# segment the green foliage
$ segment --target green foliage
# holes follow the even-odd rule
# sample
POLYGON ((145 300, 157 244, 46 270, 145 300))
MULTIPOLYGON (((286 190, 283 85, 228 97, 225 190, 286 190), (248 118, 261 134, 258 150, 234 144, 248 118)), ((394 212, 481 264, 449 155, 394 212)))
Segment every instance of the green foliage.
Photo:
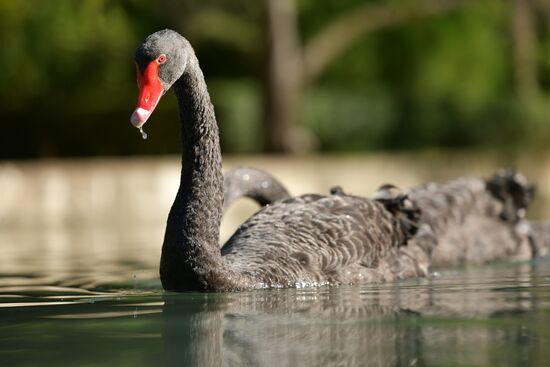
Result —
POLYGON ((261 94, 258 84, 253 81, 242 79, 235 80, 229 79, 220 79, 209 84, 209 88, 213 103, 214 103, 220 127, 221 143, 224 152, 230 152, 251 153, 261 151, 263 147, 263 129, 261 124, 262 112, 260 108, 262 103, 260 99, 261 94))
MULTIPOLYGON (((315 98, 309 99, 310 111, 317 105, 325 110, 329 100, 343 108, 331 105, 331 112, 325 111, 332 121, 345 121, 345 128, 340 123, 332 133, 328 133, 323 118, 310 121, 311 111, 306 114, 306 121, 316 133, 323 148, 335 150, 424 148, 429 147, 491 146, 506 149, 524 146, 545 147, 550 136, 550 107, 544 94, 532 96, 526 104, 516 96, 511 48, 509 5, 503 2, 483 2, 469 5, 451 15, 418 21, 404 27, 390 29, 367 35, 363 41, 334 63, 325 74, 321 82, 325 91, 324 102, 315 102, 315 98), (348 106, 363 95, 364 103, 354 107, 348 106), (344 94, 341 89, 352 87, 354 92, 352 96, 344 94), (391 111, 375 106, 391 106, 391 111), (351 117, 345 111, 354 111, 351 117)), ((548 40, 541 36, 540 41, 542 51, 548 40)), ((541 92, 549 92, 543 88, 541 92)))
MULTIPOLYGON (((3 55, 0 59, 0 92, 3 107, 16 107, 25 106, 36 99, 69 98, 75 102, 82 102, 83 98, 106 93, 105 89, 112 90, 127 79, 127 66, 118 60, 129 60, 128 55, 121 53, 132 48, 135 41, 125 11, 119 6, 98 0, 40 2, 36 1, 23 2, 11 0, 5 0, 0 14, 1 20, 0 43, 4 46, 3 55), (85 84, 88 88, 78 88, 85 84)), ((104 98, 105 103, 113 98, 104 98)))
POLYGON ((311 91, 306 98, 304 112, 304 124, 312 130, 320 145, 320 149, 324 151, 337 151, 341 150, 354 151, 386 148, 395 127, 396 118, 395 114, 396 110, 392 100, 382 89, 346 89, 342 87, 334 88, 322 87, 311 91))
MULTIPOLYGON (((145 144, 127 123, 137 95, 132 57, 135 47, 144 36, 163 27, 175 28, 185 34, 194 45, 206 75, 221 127, 223 148, 227 152, 257 152, 263 148, 262 77, 264 70, 264 3, 239 0, 165 0, 153 3, 142 0, 72 0, 39 1, 0 0, 0 106, 4 121, 0 138, 0 158, 113 154, 156 154, 173 153, 179 151, 179 140, 175 134, 176 107, 173 98, 166 96, 146 128, 151 137, 145 144)), ((528 98, 518 98, 515 88, 511 33, 511 12, 509 3, 498 1, 474 1, 452 14, 423 19, 405 25, 367 34, 329 67, 317 82, 308 89, 301 108, 302 124, 312 130, 322 151, 419 148, 438 146, 493 146, 500 147, 545 146, 550 137, 550 24, 548 10, 535 8, 537 21, 539 90, 528 98)), ((306 43, 336 17, 365 3, 383 3, 390 0, 325 0, 322 7, 317 0, 297 0, 302 43, 306 43)))

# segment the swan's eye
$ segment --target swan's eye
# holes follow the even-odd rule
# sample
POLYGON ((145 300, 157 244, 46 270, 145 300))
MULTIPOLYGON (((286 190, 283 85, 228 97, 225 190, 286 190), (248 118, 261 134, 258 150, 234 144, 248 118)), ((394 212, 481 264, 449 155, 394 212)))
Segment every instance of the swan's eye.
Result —
POLYGON ((157 60, 158 64, 162 64, 166 62, 166 55, 162 54, 157 58, 157 60))

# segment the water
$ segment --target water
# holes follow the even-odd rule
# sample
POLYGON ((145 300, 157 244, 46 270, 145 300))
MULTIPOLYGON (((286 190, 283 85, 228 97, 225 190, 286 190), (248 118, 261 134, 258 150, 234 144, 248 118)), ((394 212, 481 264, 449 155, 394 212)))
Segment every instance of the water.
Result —
POLYGON ((0 231, 3 254, 0 258, 0 366, 233 366, 543 366, 550 361, 550 259, 518 264, 505 263, 465 270, 442 268, 429 279, 415 279, 373 286, 253 291, 227 294, 163 293, 157 276, 162 226, 140 226, 135 227, 45 228, 28 231, 0 231))

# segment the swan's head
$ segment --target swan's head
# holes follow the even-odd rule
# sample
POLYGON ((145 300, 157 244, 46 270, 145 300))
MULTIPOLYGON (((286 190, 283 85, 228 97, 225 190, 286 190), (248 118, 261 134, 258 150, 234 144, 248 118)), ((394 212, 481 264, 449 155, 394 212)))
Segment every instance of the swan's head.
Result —
POLYGON ((137 106, 131 117, 131 123, 136 127, 141 127, 148 119, 164 93, 181 77, 185 70, 192 49, 188 41, 178 33, 171 30, 166 29, 154 33, 148 36, 142 44, 136 50, 135 57, 137 80, 139 91, 137 106))

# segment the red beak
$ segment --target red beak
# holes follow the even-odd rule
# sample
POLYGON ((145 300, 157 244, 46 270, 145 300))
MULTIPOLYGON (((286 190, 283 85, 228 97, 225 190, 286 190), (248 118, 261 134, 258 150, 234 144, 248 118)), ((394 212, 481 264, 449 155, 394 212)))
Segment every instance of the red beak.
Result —
POLYGON ((138 128, 144 124, 152 113, 164 92, 164 89, 158 75, 158 62, 153 59, 147 66, 142 75, 139 68, 136 64, 137 79, 139 91, 137 106, 130 119, 132 125, 138 128))

